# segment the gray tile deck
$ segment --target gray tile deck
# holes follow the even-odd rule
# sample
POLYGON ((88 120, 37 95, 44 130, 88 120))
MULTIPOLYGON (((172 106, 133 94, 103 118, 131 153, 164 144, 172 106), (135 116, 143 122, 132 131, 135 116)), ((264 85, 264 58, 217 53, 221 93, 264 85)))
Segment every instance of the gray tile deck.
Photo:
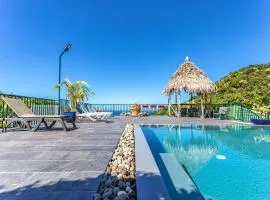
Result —
POLYGON ((66 133, 60 130, 44 131, 42 130, 36 133, 32 133, 25 131, 14 131, 0 134, 0 200, 29 200, 33 199, 38 200, 40 199, 53 200, 91 199, 98 185, 101 176, 119 140, 121 134, 124 128, 127 123, 146 124, 175 124, 184 123, 195 124, 224 125, 236 123, 231 121, 222 121, 209 119, 181 118, 181 119, 165 117, 123 118, 118 117, 113 119, 111 123, 100 122, 96 123, 78 123, 78 129, 66 133))

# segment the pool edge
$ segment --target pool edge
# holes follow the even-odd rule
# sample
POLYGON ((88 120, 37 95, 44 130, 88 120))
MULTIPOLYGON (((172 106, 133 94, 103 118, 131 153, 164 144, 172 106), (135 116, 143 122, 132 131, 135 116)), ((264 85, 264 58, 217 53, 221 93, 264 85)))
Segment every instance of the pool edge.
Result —
MULTIPOLYGON (((135 139, 135 148, 136 170, 137 197, 139 200, 160 199, 164 200, 168 200, 172 199, 169 193, 162 177, 159 169, 151 151, 148 143, 140 126, 146 126, 141 124, 136 126, 134 131, 135 139), (148 174, 155 174, 154 177, 148 177, 146 181, 145 178, 142 178, 142 172, 148 174), (157 192, 159 192, 159 196, 157 196, 157 192), (156 177, 158 175, 158 180, 156 177)), ((182 185, 184 189, 192 187, 194 191, 198 194, 196 195, 198 199, 204 199, 203 195, 199 190, 196 184, 190 175, 182 165, 180 165, 181 167, 179 174, 184 178, 186 182, 182 185)), ((161 127, 165 125, 156 125, 156 127, 161 127)), ((148 126, 152 127, 150 124, 148 126)), ((182 198, 185 199, 185 197, 182 198)))
POLYGON ((140 200, 158 199, 163 200, 171 200, 168 192, 157 165, 143 133, 141 127, 136 127, 134 131, 135 139, 135 151, 136 171, 136 175, 137 195, 137 199, 140 200), (147 162, 144 161, 147 160, 147 162))

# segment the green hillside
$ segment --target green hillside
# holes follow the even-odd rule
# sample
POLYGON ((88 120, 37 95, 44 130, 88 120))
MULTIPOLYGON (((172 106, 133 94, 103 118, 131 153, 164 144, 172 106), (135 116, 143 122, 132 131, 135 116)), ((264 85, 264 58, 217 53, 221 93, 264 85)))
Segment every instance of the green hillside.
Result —
POLYGON ((212 99, 212 103, 237 103, 242 102, 246 107, 252 108, 257 106, 268 105, 270 104, 270 63, 266 64, 250 65, 232 73, 230 73, 226 76, 222 78, 216 83, 218 90, 216 94, 212 99))

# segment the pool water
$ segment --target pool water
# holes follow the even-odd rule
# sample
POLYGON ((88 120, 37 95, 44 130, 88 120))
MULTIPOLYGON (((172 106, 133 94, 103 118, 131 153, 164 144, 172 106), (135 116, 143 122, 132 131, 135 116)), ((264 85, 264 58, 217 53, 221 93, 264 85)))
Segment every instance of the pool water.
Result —
POLYGON ((262 127, 232 126, 225 127, 213 126, 182 125, 181 126, 141 127, 154 157, 161 172, 161 174, 172 199, 180 199, 181 195, 174 184, 175 177, 170 176, 170 172, 162 156, 168 154, 187 170, 193 181, 205 199, 222 200, 270 200, 270 128, 262 127))

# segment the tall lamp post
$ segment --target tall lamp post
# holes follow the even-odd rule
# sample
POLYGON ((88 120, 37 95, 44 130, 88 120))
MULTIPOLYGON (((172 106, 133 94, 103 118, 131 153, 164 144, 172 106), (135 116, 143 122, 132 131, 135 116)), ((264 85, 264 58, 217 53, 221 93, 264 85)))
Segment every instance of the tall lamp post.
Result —
MULTIPOLYGON (((61 61, 62 57, 65 52, 69 51, 70 47, 71 49, 71 45, 70 43, 66 45, 62 53, 60 54, 59 59, 59 78, 58 83, 60 86, 61 80, 61 61)), ((59 87, 58 92, 58 105, 59 103, 58 108, 58 115, 60 115, 61 110, 60 106, 61 106, 60 98, 62 97, 60 95, 61 91, 61 87, 59 87)))

